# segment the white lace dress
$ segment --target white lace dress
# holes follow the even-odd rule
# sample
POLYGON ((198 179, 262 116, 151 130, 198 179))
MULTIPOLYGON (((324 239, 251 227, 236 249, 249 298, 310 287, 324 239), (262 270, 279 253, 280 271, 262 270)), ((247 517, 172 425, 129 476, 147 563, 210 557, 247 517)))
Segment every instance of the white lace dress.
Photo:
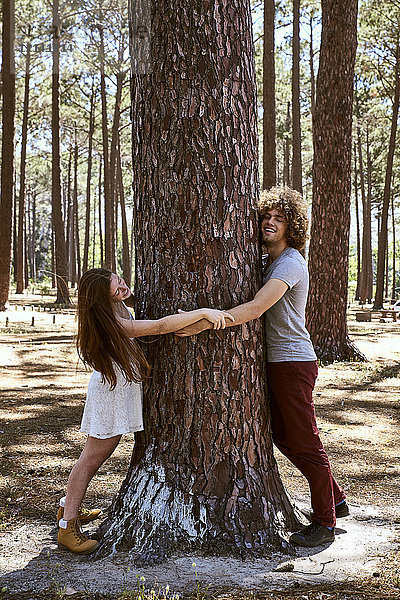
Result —
POLYGON ((112 390, 107 382, 102 383, 102 374, 94 370, 89 382, 85 406, 80 431, 96 438, 104 439, 124 434, 143 430, 142 399, 142 387, 140 383, 128 383, 117 366, 114 366, 117 377, 116 387, 112 390))

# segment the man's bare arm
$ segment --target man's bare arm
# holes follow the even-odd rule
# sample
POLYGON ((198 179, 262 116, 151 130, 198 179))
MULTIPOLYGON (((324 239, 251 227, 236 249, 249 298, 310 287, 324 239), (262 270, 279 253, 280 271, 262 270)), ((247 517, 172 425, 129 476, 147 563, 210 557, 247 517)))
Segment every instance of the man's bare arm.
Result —
MULTIPOLYGON (((234 322, 227 321, 226 326, 230 327, 242 324, 258 318, 281 298, 288 289, 288 285, 281 280, 272 278, 260 289, 252 300, 248 302, 229 309, 229 313, 235 318, 234 322)), ((176 335, 182 337, 194 335, 212 327, 209 322, 204 319, 178 331, 176 335)))

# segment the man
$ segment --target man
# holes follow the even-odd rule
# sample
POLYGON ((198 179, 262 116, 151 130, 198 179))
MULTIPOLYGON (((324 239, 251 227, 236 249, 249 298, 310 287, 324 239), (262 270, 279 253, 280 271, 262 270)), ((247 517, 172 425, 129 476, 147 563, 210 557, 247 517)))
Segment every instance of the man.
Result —
MULTIPOLYGON (((344 493, 332 475, 327 455, 320 440, 316 422, 312 395, 318 370, 316 357, 308 332, 305 327, 305 310, 308 292, 308 271, 306 263, 300 252, 306 242, 308 225, 307 206, 299 193, 288 188, 275 187, 262 193, 259 201, 258 208, 261 218, 262 239, 268 253, 264 262, 264 285, 250 302, 229 309, 229 313, 234 317, 235 323, 227 322, 227 326, 235 326, 257 318, 265 313, 268 379, 270 394, 272 435, 274 443, 306 477, 310 486, 312 509, 311 524, 301 531, 292 534, 290 541, 295 544, 308 547, 313 547, 333 541, 336 518, 347 516, 349 512, 344 493)), ((208 328, 209 324, 202 321, 179 332, 180 336, 192 335, 208 328)))

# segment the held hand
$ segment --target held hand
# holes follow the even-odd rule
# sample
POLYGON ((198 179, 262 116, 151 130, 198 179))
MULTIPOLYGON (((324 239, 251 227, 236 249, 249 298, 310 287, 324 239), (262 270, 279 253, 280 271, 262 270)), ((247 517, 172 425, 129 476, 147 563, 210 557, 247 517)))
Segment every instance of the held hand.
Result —
POLYGON ((230 319, 233 323, 235 320, 233 316, 229 313, 225 311, 214 309, 203 309, 203 316, 209 321, 213 324, 213 329, 217 330, 226 328, 226 319, 230 319))

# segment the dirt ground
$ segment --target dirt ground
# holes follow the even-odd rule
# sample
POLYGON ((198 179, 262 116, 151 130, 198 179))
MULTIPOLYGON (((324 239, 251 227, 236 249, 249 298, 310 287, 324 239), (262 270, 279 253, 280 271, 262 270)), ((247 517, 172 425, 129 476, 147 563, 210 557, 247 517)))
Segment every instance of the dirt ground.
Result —
MULTIPOLYGON (((61 598, 68 595, 76 599, 172 597, 181 558, 174 561, 168 585, 149 589, 138 579, 135 584, 129 574, 129 561, 120 556, 115 559, 113 569, 119 569, 119 583, 88 585, 83 589, 62 577, 65 572, 73 573, 74 564, 85 559, 67 556, 56 549, 54 514, 70 470, 82 448, 84 437, 78 431, 89 374, 78 364, 73 341, 74 311, 55 312, 32 309, 33 303, 47 305, 52 299, 19 296, 11 299, 10 310, 0 314, 0 372, 1 376, 0 439, 2 450, 0 472, 0 599, 24 600, 61 598)), ((304 575, 315 557, 305 553, 297 556, 306 566, 297 580, 288 573, 281 576, 280 585, 252 585, 244 571, 238 584, 211 585, 207 578, 201 579, 202 557, 187 557, 190 585, 180 593, 193 598, 297 598, 314 600, 355 598, 400 599, 399 525, 400 453, 399 433, 400 409, 400 322, 355 323, 353 307, 349 315, 350 336, 369 359, 364 363, 338 363, 320 369, 315 398, 321 437, 330 457, 336 477, 345 489, 354 515, 354 533, 360 524, 365 525, 364 534, 377 540, 372 562, 364 560, 357 575, 354 570, 336 580, 316 576, 311 583, 304 575)), ((87 503, 106 509, 123 480, 132 450, 132 438, 125 437, 113 456, 101 469, 88 490, 87 503)), ((290 494, 301 505, 307 503, 308 489, 303 477, 283 457, 277 454, 281 475, 290 494)), ((89 567, 91 571, 105 572, 106 564, 102 561, 89 567)), ((321 557, 311 565, 318 576, 317 568, 326 566, 321 557)), ((220 567, 229 572, 238 567, 226 562, 220 567)), ((341 553, 350 550, 338 542, 341 553)), ((250 571, 260 567, 254 564, 249 566, 250 571)))

